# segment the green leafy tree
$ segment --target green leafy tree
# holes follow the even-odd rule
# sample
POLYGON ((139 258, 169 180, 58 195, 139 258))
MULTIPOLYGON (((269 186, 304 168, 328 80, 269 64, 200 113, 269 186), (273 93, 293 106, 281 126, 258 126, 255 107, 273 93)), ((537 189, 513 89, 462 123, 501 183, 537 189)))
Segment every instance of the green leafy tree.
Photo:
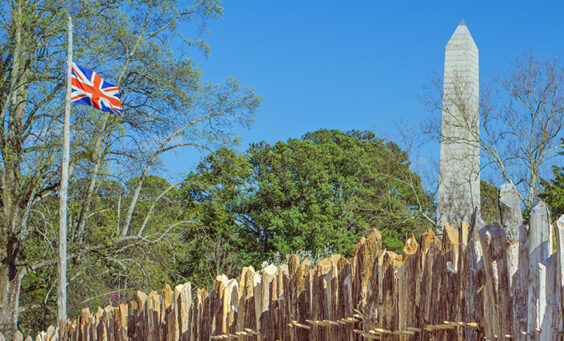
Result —
MULTIPOLYGON (((552 170, 553 174, 553 178, 549 181, 544 179, 541 182, 543 190, 539 195, 548 205, 552 215, 553 219, 559 219, 560 216, 564 214, 564 167, 553 166, 552 170)), ((564 152, 560 152, 559 155, 564 155, 564 152)), ((563 144, 564 144, 564 139, 562 140, 563 144)))
POLYGON ((544 200, 545 200, 549 207, 553 218, 557 219, 564 214, 564 169, 560 167, 553 167, 554 178, 549 181, 543 180, 542 182, 544 189, 540 196, 544 200))
POLYGON ((196 222, 183 230, 184 249, 177 257, 177 267, 175 273, 186 279, 190 279, 195 285, 204 286, 210 284, 217 275, 224 273, 230 276, 236 276, 240 270, 241 262, 239 253, 245 241, 239 238, 240 222, 237 213, 240 209, 241 201, 246 194, 251 183, 252 170, 247 155, 240 155, 227 148, 222 148, 204 159, 198 166, 196 170, 188 175, 180 190, 186 211, 194 212, 196 222))
MULTIPOLYGON (((0 3, 2 29, 0 33, 0 115, 5 123, 0 130, 0 264, 0 329, 9 339, 17 327, 20 310, 30 311, 33 306, 20 306, 22 283, 37 276, 41 278, 22 285, 27 289, 54 278, 46 268, 56 264, 57 225, 56 195, 59 189, 61 132, 65 78, 63 65, 66 58, 66 16, 72 16, 74 27, 74 61, 95 70, 120 87, 124 120, 83 107, 73 106, 71 134, 71 188, 79 192, 69 193, 69 239, 70 279, 79 274, 77 281, 108 267, 119 269, 119 264, 138 244, 155 245, 162 242, 179 223, 154 219, 145 225, 147 214, 155 215, 155 211, 144 212, 143 188, 148 183, 151 171, 165 152, 182 147, 193 146, 203 149, 236 142, 232 129, 235 125, 249 126, 260 101, 251 89, 244 89, 233 78, 219 84, 202 82, 199 69, 188 56, 194 47, 207 54, 208 46, 200 37, 187 37, 179 32, 204 32, 205 24, 221 17, 222 9, 218 0, 186 2, 170 0, 160 1, 105 1, 15 0, 0 3), (118 201, 106 200, 118 206, 102 210, 99 201, 109 179, 124 184, 135 178, 118 201), (104 254, 105 260, 88 261, 88 254, 104 254)), ((69 288, 69 297, 76 294, 81 285, 69 288)), ((159 194, 154 200, 161 201, 159 194)))
MULTIPOLYGON (((330 248, 335 252, 349 254, 360 236, 365 235, 372 227, 382 229, 386 248, 396 251, 402 250, 404 237, 413 233, 417 235, 427 228, 432 226, 429 214, 432 210, 431 200, 421 187, 419 177, 409 170, 409 162, 405 153, 392 143, 386 143, 369 132, 354 131, 346 133, 335 130, 322 130, 304 135, 303 139, 291 139, 286 142, 279 142, 272 146, 263 142, 252 144, 245 155, 239 157, 221 150, 220 156, 211 158, 198 168, 198 172, 189 176, 188 183, 198 179, 212 185, 212 193, 222 193, 211 197, 198 197, 200 224, 211 230, 217 229, 215 223, 220 223, 222 229, 229 225, 231 234, 237 238, 232 243, 240 263, 258 266, 276 253, 284 255, 302 250, 315 253, 330 248), (237 174, 236 186, 228 185, 215 170, 227 170, 227 174, 237 174), (220 213, 205 211, 208 206, 218 207, 220 213)), ((200 192, 191 188, 184 195, 189 199, 199 196, 200 192)))
POLYGON ((284 254, 301 250, 316 252, 322 250, 328 245, 336 252, 349 254, 359 237, 375 227, 382 229, 385 247, 398 252, 403 246, 402 239, 409 234, 422 232, 428 225, 425 215, 430 207, 430 200, 421 188, 419 177, 409 170, 409 162, 405 153, 392 143, 386 143, 370 132, 353 131, 348 133, 332 130, 321 130, 306 135, 301 139, 290 139, 287 143, 279 142, 273 147, 263 143, 251 145, 249 153, 255 172, 257 190, 243 203, 244 213, 249 216, 244 235, 248 241, 245 245, 254 246, 249 255, 254 259, 263 257, 277 251, 284 254))
POLYGON ((481 214, 483 219, 486 223, 501 222, 499 206, 499 189, 489 183, 485 181, 481 180, 480 185, 481 214))

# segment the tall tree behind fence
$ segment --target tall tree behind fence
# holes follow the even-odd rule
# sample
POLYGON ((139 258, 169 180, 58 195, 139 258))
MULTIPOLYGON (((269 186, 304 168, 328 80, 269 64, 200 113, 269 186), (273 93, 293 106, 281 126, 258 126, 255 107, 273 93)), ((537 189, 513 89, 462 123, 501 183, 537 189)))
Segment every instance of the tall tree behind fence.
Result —
MULTIPOLYGON (((430 230, 423 234, 419 243, 412 237, 405 242, 405 259, 394 253, 382 249, 381 234, 377 229, 357 244, 350 261, 338 254, 323 260, 314 268, 307 259, 300 263, 297 255, 292 255, 287 264, 279 267, 271 265, 257 273, 252 267, 244 268, 238 280, 218 275, 210 291, 199 289, 192 295, 190 282, 172 289, 166 285, 161 294, 138 292, 135 300, 115 307, 109 306, 93 314, 86 308, 78 318, 60 329, 52 327, 36 336, 36 340, 280 340, 472 340, 484 339, 543 340, 562 340, 564 308, 562 265, 564 244, 564 215, 556 225, 556 253, 552 249, 552 229, 547 208, 542 202, 532 210, 529 228, 523 225, 519 201, 512 187, 504 186, 501 191, 502 224, 472 227, 463 222, 459 228, 445 227, 442 243, 430 230)), ((23 339, 20 333, 15 339, 23 339)))

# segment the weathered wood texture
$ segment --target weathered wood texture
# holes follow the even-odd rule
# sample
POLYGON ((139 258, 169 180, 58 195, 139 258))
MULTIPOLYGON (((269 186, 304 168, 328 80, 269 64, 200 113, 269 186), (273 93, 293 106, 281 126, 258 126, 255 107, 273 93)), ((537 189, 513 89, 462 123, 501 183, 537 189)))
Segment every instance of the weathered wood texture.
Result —
POLYGON ((509 336, 514 340, 559 340, 562 336, 564 309, 563 282, 564 215, 558 222, 556 229, 556 252, 552 252, 550 219, 543 203, 533 209, 530 230, 522 225, 519 208, 511 190, 506 188, 501 197, 502 224, 469 227, 465 222, 458 229, 446 224, 442 242, 430 230, 423 234, 419 243, 412 237, 405 242, 405 257, 383 249, 380 232, 376 230, 357 244, 351 260, 335 254, 313 267, 308 259, 301 262, 295 254, 290 257, 288 264, 277 267, 272 264, 257 273, 252 267, 244 268, 237 280, 218 275, 209 292, 200 288, 192 295, 190 283, 177 286, 173 291, 166 285, 162 292, 139 293, 129 305, 109 306, 94 313, 85 308, 80 316, 60 330, 52 327, 37 336, 35 340, 236 340, 240 341, 257 340, 344 340, 349 341, 366 339, 387 340, 452 340, 505 339, 509 336))

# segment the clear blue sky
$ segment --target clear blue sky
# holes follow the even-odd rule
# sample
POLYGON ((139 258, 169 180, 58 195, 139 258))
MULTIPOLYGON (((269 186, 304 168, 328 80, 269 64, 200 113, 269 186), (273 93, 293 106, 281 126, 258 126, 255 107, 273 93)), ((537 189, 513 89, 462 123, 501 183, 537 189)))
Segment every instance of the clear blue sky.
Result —
MULTIPOLYGON (((557 57, 564 54, 564 1, 306 1, 233 0, 224 2, 224 16, 221 21, 210 23, 207 39, 211 47, 211 55, 207 59, 195 57, 206 79, 222 82, 228 75, 239 79, 243 85, 255 88, 263 103, 251 129, 239 131, 242 137, 241 151, 251 142, 264 140, 270 143, 299 136, 322 128, 343 130, 370 129, 382 135, 393 136, 396 130, 395 123, 402 118, 415 123, 428 114, 418 98, 432 71, 442 73, 445 45, 460 21, 464 19, 480 51, 480 80, 483 85, 495 72, 502 73, 517 56, 530 49, 539 57, 557 57)), ((170 154, 164 161, 172 177, 185 175, 198 161, 198 155, 192 152, 170 154)), ((437 147, 428 149, 431 157, 440 155, 437 147)))

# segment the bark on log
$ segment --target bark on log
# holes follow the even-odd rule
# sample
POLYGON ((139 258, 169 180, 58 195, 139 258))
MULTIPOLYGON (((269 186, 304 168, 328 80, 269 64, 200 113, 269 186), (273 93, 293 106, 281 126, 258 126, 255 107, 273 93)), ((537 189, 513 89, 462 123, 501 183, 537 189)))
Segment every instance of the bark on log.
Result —
POLYGON ((523 218, 518 193, 515 187, 511 184, 507 183, 500 187, 500 194, 499 201, 501 220, 501 224, 506 230, 506 237, 511 240, 515 241, 519 240, 519 232, 518 228, 523 224, 523 218))
POLYGON ((121 341, 126 341, 128 332, 128 305, 121 303, 114 311, 115 329, 116 340, 121 341))
POLYGON ((259 276, 252 267, 244 268, 238 281, 222 276, 217 277, 210 292, 197 289, 192 305, 190 283, 177 286, 173 292, 166 285, 160 297, 155 291, 147 295, 139 291, 134 301, 114 307, 109 306, 92 314, 85 308, 76 321, 70 322, 58 329, 52 327, 37 336, 37 340, 210 340, 344 340, 348 341, 368 339, 393 340, 476 340, 484 337, 497 338, 510 334, 515 339, 521 339, 523 327, 530 337, 542 340, 553 340, 563 328, 564 306, 563 301, 564 217, 560 218, 557 228, 557 254, 550 255, 550 226, 546 208, 536 206, 531 216, 531 251, 525 227, 512 225, 520 221, 513 194, 505 189, 500 200, 504 227, 496 224, 482 228, 480 219, 474 219, 471 228, 463 222, 458 230, 446 224, 441 244, 431 230, 422 235, 420 246, 413 237, 407 240, 404 247, 406 258, 381 249, 381 236, 377 230, 357 244, 350 264, 343 256, 335 255, 323 260, 314 270, 307 259, 300 264, 296 254, 290 257, 288 266, 267 266, 259 276))
POLYGON ((175 288, 174 297, 174 301, 176 304, 176 311, 177 327, 175 327, 175 332, 178 331, 179 340, 184 341, 190 341, 190 309, 192 304, 191 283, 187 282, 188 283, 177 285, 175 288))
POLYGON ((512 184, 507 184, 501 185, 499 202, 502 225, 505 231, 506 239, 506 252, 508 271, 508 284, 513 305, 513 321, 511 335, 521 335, 521 332, 525 329, 521 321, 526 318, 527 312, 527 300, 526 298, 528 285, 524 284, 528 281, 523 281, 524 274, 528 272, 528 261, 521 256, 521 252, 523 245, 521 241, 526 237, 525 227, 523 225, 523 218, 521 210, 520 201, 516 188, 512 184))
POLYGON ((492 309, 485 309, 494 313, 487 321, 491 326, 491 335, 486 334, 486 336, 491 337, 495 335, 512 335, 513 321, 513 303, 511 293, 509 286, 509 272, 506 251, 506 238, 504 229, 499 224, 495 223, 485 227, 480 230, 480 238, 483 254, 486 273, 486 287, 488 300, 484 302, 486 306, 490 306, 492 309))
POLYGON ((557 268, 557 285, 560 297, 560 316, 561 330, 564 329, 564 214, 558 220, 556 224, 556 236, 557 268))
POLYGON ((546 296, 546 283, 547 269, 544 263, 549 256, 550 252, 551 231, 550 226, 550 215, 545 203, 541 201, 533 208, 530 217, 529 244, 529 265, 528 307, 528 319, 527 334, 536 336, 542 333, 542 326, 545 315, 547 297, 546 296))
POLYGON ((277 324, 277 309, 278 303, 277 290, 277 276, 278 268, 273 265, 269 265, 262 270, 262 276, 260 281, 260 285, 256 285, 254 294, 256 298, 257 329, 261 332, 256 339, 258 340, 273 341, 277 339, 278 335, 276 328, 277 324))

